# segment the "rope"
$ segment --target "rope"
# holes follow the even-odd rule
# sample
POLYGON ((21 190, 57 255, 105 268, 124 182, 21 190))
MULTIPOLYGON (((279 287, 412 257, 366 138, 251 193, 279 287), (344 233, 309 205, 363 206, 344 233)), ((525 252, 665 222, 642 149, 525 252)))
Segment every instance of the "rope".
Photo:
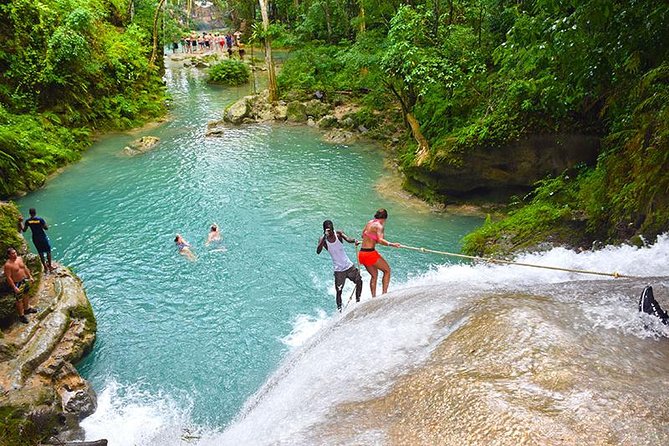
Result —
POLYGON ((482 261, 490 263, 497 263, 546 269, 569 272, 575 273, 608 276, 616 278, 638 278, 637 276, 625 275, 615 272, 611 273, 585 270, 565 268, 517 262, 498 259, 478 257, 479 256, 472 256, 428 249, 421 247, 413 247, 400 244, 400 248, 423 252, 424 253, 434 253, 454 257, 463 258, 482 261))
MULTIPOLYGON (((353 289, 351 294, 346 304, 343 306, 342 311, 348 306, 352 299, 356 291, 357 285, 353 287, 353 289)), ((360 265, 358 257, 358 247, 357 243, 354 243, 355 247, 356 255, 355 255, 357 263, 357 267, 359 271, 360 269, 360 265)))

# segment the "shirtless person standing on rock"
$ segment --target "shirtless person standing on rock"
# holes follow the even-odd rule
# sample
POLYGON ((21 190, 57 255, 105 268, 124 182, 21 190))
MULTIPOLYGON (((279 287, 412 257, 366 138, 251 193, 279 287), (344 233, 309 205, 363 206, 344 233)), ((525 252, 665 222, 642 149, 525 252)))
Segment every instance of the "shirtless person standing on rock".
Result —
POLYGON ((27 324, 28 320, 25 314, 36 313, 37 309, 29 307, 29 296, 28 298, 29 282, 33 281, 32 275, 22 259, 17 253, 15 249, 11 247, 7 249, 7 260, 4 266, 4 273, 8 283, 15 295, 16 303, 16 308, 21 322, 27 324))

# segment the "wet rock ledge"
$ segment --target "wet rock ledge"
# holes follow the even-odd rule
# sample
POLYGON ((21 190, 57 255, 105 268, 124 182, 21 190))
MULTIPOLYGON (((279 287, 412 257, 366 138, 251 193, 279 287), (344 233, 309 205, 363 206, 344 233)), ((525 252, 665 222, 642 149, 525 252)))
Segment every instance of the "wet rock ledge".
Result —
POLYGON ((16 439, 22 444, 55 443, 82 438, 78 422, 96 410, 96 396, 89 383, 80 376, 73 365, 90 351, 96 337, 96 321, 81 281, 68 268, 58 267, 54 273, 43 275, 31 285, 36 288, 31 298, 31 305, 38 309, 38 313, 29 315, 29 324, 24 324, 14 321, 0 333, 0 425, 6 433, 0 441, 16 439))

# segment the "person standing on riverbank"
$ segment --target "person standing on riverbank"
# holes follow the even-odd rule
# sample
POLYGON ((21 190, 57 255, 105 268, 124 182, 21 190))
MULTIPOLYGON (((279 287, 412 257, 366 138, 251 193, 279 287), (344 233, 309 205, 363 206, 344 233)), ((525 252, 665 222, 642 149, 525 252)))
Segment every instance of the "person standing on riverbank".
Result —
POLYGON ((31 313, 37 313, 36 309, 30 307, 28 294, 29 288, 29 282, 34 281, 30 271, 25 264, 22 258, 19 256, 14 248, 11 247, 7 249, 7 259, 3 268, 6 279, 15 297, 15 304, 19 318, 22 323, 27 324, 28 320, 25 315, 31 313))
POLYGON ((362 233, 362 245, 358 257, 360 264, 364 265, 371 277, 370 282, 370 290, 373 298, 376 296, 376 286, 379 269, 383 272, 382 285, 382 294, 387 293, 391 275, 391 270, 389 264, 375 249, 377 243, 398 248, 401 246, 400 243, 391 243, 384 238, 384 226, 388 216, 387 209, 380 209, 374 214, 374 219, 369 221, 365 226, 362 233))
POLYGON ((31 230, 33 243, 38 252, 42 264, 44 268, 45 272, 51 272, 55 270, 52 264, 51 248, 50 243, 45 231, 48 230, 48 226, 46 222, 43 218, 37 216, 35 207, 29 209, 30 218, 26 221, 21 231, 26 232, 29 227, 31 230))
POLYGON ((362 290, 362 280, 359 269, 355 267, 345 252, 343 244, 344 240, 357 246, 359 241, 348 237, 341 231, 335 231, 332 221, 326 219, 323 223, 324 234, 319 240, 316 252, 319 255, 324 247, 331 256, 333 262, 335 283, 337 310, 342 311, 342 293, 345 280, 348 279, 355 283, 356 289, 356 302, 359 302, 362 290))

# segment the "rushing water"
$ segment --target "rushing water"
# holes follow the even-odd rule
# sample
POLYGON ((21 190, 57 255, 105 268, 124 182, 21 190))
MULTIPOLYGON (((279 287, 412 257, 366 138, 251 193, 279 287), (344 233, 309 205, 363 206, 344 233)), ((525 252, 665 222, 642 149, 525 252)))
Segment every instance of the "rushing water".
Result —
MULTIPOLYGON (((206 86, 197 70, 169 69, 165 77, 173 97, 173 119, 157 128, 105 137, 86 153, 83 159, 49 182, 46 187, 18 201, 24 214, 32 206, 49 222, 55 260, 72 268, 83 280, 98 320, 98 337, 92 353, 77 367, 99 393, 99 411, 83 423, 89 439, 109 438, 112 445, 178 443, 183 428, 199 431, 218 431, 228 424, 292 349, 335 317, 331 261, 326 252, 317 257, 315 250, 323 219, 333 219, 336 227, 356 237, 377 208, 386 207, 390 215, 386 229, 388 240, 456 252, 462 236, 481 222, 479 218, 439 214, 413 202, 396 199, 378 184, 388 175, 378 148, 360 144, 346 146, 321 143, 317 132, 305 127, 257 125, 228 129, 222 138, 205 138, 206 122, 219 118, 224 107, 247 91, 217 89, 206 86), (146 134, 161 137, 160 145, 147 154, 131 157, 120 154, 124 145, 146 134), (189 261, 177 253, 173 240, 177 231, 190 241, 198 260, 189 261), (203 245, 210 223, 218 222, 223 232, 223 244, 210 247, 203 245), (160 435, 172 435, 170 442, 160 435)), ((392 289, 424 273, 443 259, 411 251, 381 248, 393 268, 392 289)), ((371 300, 367 287, 360 307, 371 300)), ((346 248, 352 259, 355 254, 352 244, 346 248)), ((349 299, 350 285, 346 286, 344 299, 349 299)))

